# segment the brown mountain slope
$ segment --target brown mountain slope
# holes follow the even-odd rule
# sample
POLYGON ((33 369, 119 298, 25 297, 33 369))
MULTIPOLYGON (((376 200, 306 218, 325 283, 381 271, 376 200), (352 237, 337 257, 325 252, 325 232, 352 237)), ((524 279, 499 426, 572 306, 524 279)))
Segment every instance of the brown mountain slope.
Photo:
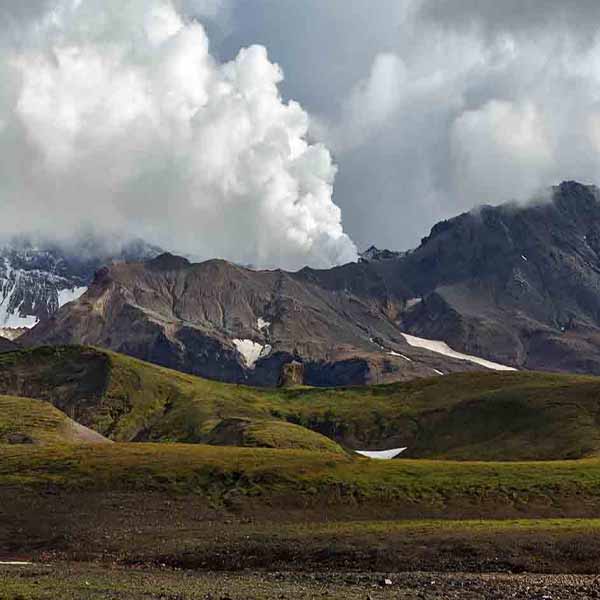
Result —
POLYGON ((218 260, 195 265, 167 254, 145 264, 119 264, 100 271, 87 294, 24 336, 24 344, 80 343, 98 345, 198 375, 233 382, 276 385, 285 364, 295 360, 303 363, 305 383, 324 385, 379 383, 480 368, 470 362, 410 346, 404 334, 447 342, 454 350, 516 368, 600 374, 600 193, 596 188, 569 182, 554 188, 547 199, 525 205, 485 206, 436 225, 418 249, 404 254, 369 252, 363 262, 321 271, 306 269, 294 274, 280 271, 253 271, 218 260))
POLYGON ((367 275, 370 281, 380 281, 388 296, 393 319, 402 330, 424 338, 445 340, 453 349, 523 369, 600 374, 600 189, 575 182, 565 182, 549 191, 546 197, 523 204, 511 203, 498 206, 483 206, 436 225, 416 250, 400 255, 370 251, 365 256, 365 263, 340 267, 327 271, 306 271, 306 276, 316 284, 333 289, 347 288, 360 295, 370 293, 361 286, 367 275))
POLYGON ((205 377, 232 382, 244 382, 262 385, 277 385, 284 364, 297 360, 304 364, 305 383, 316 385, 378 383, 459 371, 482 369, 476 365, 408 345, 393 318, 395 309, 385 288, 377 278, 370 280, 368 276, 354 281, 355 290, 314 284, 306 272, 295 274, 278 271, 252 271, 220 260, 193 265, 184 259, 166 254, 146 263, 116 264, 101 270, 85 295, 36 327, 19 340, 26 345, 51 344, 84 344, 104 347, 155 363, 205 377))

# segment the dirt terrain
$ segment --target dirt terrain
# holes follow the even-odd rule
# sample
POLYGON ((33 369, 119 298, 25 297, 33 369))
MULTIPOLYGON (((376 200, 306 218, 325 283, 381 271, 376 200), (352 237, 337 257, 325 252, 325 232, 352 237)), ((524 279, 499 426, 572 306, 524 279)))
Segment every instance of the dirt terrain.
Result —
POLYGON ((40 494, 11 494, 5 490, 0 496, 0 559, 29 560, 38 563, 61 563, 99 562, 146 569, 164 565, 173 569, 232 572, 257 571, 333 572, 438 571, 452 572, 569 573, 594 574, 600 571, 600 521, 587 518, 570 518, 460 520, 457 509, 448 508, 456 520, 414 516, 412 521, 393 515, 390 508, 374 505, 371 510, 352 505, 310 506, 300 509, 276 505, 269 499, 256 499, 252 506, 234 499, 227 508, 216 499, 146 493, 76 494, 65 495, 50 488, 40 494))
POLYGON ((168 569, 150 570, 134 570, 94 564, 59 565, 15 567, 0 567, 0 597, 4 600, 15 600, 25 598, 36 600, 60 598, 64 600, 122 600, 292 600, 322 598, 350 600, 381 600, 393 598, 399 600, 501 600, 509 598, 517 600, 582 600, 600 598, 600 576, 557 575, 455 574, 418 572, 414 573, 360 573, 313 572, 309 574, 284 572, 240 573, 173 571, 168 569))

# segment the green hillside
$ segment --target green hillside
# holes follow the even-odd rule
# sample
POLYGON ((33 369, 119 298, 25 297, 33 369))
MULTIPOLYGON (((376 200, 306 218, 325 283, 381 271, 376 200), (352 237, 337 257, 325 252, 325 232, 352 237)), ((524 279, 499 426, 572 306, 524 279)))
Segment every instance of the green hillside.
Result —
POLYGON ((348 449, 385 449, 408 446, 404 457, 469 460, 536 460, 573 459, 597 456, 600 452, 600 378, 536 373, 500 372, 468 373, 382 386, 327 389, 308 388, 286 389, 258 389, 204 380, 113 353, 85 347, 45 348, 0 354, 0 393, 36 398, 49 401, 73 419, 116 441, 142 441, 199 443, 340 451, 333 441, 348 449))
POLYGON ((467 570, 487 569, 578 570, 597 569, 600 553, 596 516, 600 492, 600 460, 489 463, 416 460, 372 461, 331 452, 174 444, 128 443, 97 446, 36 446, 0 445, 0 556, 28 556, 38 560, 161 565, 204 570, 273 569, 374 569, 386 572, 394 569, 467 570), (536 522, 507 523, 504 519, 542 519, 536 522), (576 523, 549 519, 585 519, 576 523))
POLYGON ((47 402, 23 398, 0 396, 0 444, 25 445, 33 444, 38 445, 73 444, 95 444, 108 443, 109 441, 94 431, 82 426, 70 419, 63 413, 47 402))
POLYGON ((564 516, 575 495, 582 501, 569 512, 584 517, 590 506, 594 512, 600 493, 600 460, 488 463, 415 460, 379 461, 354 458, 331 452, 256 448, 216 447, 202 445, 130 443, 92 446, 52 446, 40 447, 0 445, 0 489, 42 489, 50 484, 55 490, 110 493, 123 492, 162 492, 168 495, 193 494, 219 503, 236 496, 247 508, 257 499, 262 508, 266 499, 271 507, 280 502, 288 508, 326 503, 332 505, 385 506, 406 516, 409 504, 421 511, 432 509, 444 515, 452 505, 468 513, 471 518, 489 504, 497 511, 510 506, 524 514, 549 511, 564 516))

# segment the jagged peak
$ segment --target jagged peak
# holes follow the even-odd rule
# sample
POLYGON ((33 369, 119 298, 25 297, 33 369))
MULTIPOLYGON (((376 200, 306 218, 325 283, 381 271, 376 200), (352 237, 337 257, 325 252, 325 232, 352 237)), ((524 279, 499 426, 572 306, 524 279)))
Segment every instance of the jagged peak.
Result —
POLYGON ((157 270, 166 271, 185 269, 191 265, 190 261, 183 257, 172 254, 168 252, 165 252, 146 263, 148 268, 157 270))
POLYGON ((593 210, 599 206, 600 192, 596 186, 592 185, 585 185, 575 181, 566 181, 553 188, 552 200, 556 207, 571 214, 576 214, 581 212, 586 213, 591 209, 593 210))
POLYGON ((389 250, 387 249, 380 249, 374 245, 371 245, 367 250, 360 254, 359 258, 359 262, 368 262, 386 260, 394 259, 399 257, 403 255, 403 253, 389 250))
POLYGON ((573 191, 577 192, 598 193, 598 187, 592 184, 584 184, 575 180, 569 180, 561 182, 558 186, 556 186, 552 189, 559 191, 563 193, 573 192, 573 191))
POLYGON ((600 209, 600 189, 594 185, 584 184, 573 180, 569 180, 547 189, 544 193, 537 194, 527 201, 522 202, 512 201, 497 205, 484 204, 449 219, 440 221, 433 226, 428 236, 424 237, 421 242, 421 246, 425 245, 450 230, 472 226, 482 222, 491 225, 503 220, 504 216, 527 212, 533 210, 540 211, 557 209, 571 217, 585 217, 590 211, 600 209))

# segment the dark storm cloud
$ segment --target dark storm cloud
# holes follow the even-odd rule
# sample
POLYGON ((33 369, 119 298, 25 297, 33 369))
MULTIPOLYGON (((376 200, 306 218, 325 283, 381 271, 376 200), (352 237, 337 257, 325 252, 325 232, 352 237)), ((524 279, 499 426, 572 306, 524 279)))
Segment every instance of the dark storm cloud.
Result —
POLYGON ((399 248, 414 245, 435 221, 480 204, 524 198, 565 178, 597 181, 600 170, 600 49, 596 34, 600 16, 600 3, 595 0, 466 0, 352 1, 231 0, 228 34, 215 40, 217 52, 229 56, 240 46, 256 40, 268 47, 272 58, 281 65, 286 75, 283 92, 300 100, 313 117, 312 132, 332 149, 339 168, 334 197, 343 212, 345 227, 361 247, 371 243, 399 248))
POLYGON ((582 41, 591 39, 597 33, 600 16, 600 3, 595 0, 464 0, 425 0, 420 9, 420 15, 423 19, 434 21, 440 24, 464 30, 472 26, 479 27, 490 35, 505 32, 511 34, 524 33, 545 28, 553 31, 570 30, 574 33, 577 39, 582 41))

